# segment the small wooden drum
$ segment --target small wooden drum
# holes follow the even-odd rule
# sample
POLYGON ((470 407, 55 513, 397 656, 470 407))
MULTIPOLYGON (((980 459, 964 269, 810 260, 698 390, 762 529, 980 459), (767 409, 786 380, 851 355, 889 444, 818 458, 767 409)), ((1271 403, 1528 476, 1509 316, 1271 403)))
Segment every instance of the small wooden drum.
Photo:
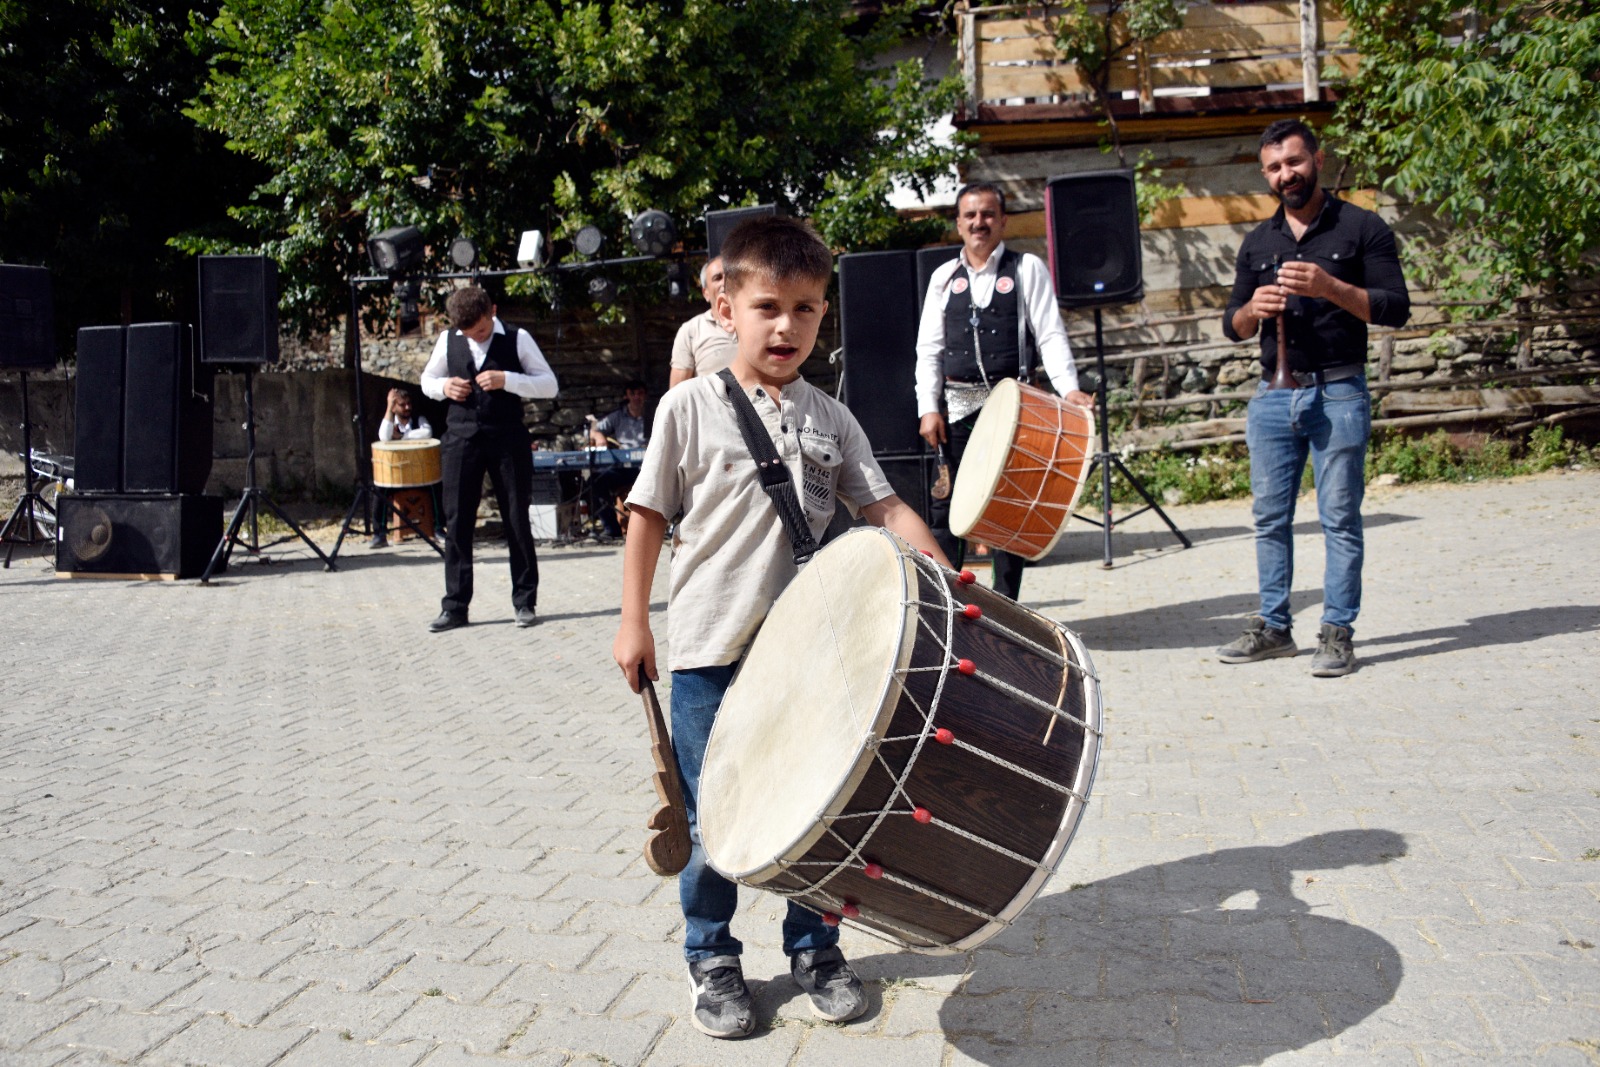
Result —
POLYGON ((846 921, 905 948, 931 953, 962 951, 980 944, 1013 922, 1055 871, 1083 815, 1102 742, 1100 690, 1088 654, 1073 633, 961 575, 943 569, 889 533, 874 528, 849 531, 816 555, 777 600, 745 657, 716 718, 704 760, 697 816, 709 864, 729 878, 794 899, 833 922, 846 921))
POLYGON ((385 488, 406 488, 432 485, 442 481, 440 442, 432 438, 372 443, 373 483, 385 488))
POLYGON ((1048 554, 1068 525, 1093 454, 1094 424, 1093 414, 1054 395, 1010 378, 997 383, 977 418, 960 463, 950 503, 950 529, 953 534, 1034 560, 1048 554))

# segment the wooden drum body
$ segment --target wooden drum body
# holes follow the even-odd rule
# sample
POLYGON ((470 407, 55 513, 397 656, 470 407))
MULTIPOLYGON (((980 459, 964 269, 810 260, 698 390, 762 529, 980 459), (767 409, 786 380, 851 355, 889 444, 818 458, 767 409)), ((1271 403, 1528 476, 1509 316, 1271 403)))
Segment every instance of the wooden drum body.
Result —
POLYGON ((430 438, 372 443, 373 484, 385 488, 409 488, 433 485, 442 481, 441 446, 439 440, 430 438))
POLYGON ((911 950, 933 953, 969 950, 1010 925, 1055 871, 1083 814, 1098 758, 1101 734, 1100 690, 1087 651, 1073 633, 961 575, 943 569, 882 529, 859 529, 838 538, 805 566, 771 609, 724 700, 709 740, 700 782, 699 823, 707 859, 716 870, 740 882, 796 899, 832 922, 844 920, 911 950))
POLYGON ((1095 426, 1092 413, 1047 392, 1008 378, 996 384, 978 417, 960 462, 950 504, 950 532, 1035 561, 1048 554, 1068 525, 1094 451, 1095 426))

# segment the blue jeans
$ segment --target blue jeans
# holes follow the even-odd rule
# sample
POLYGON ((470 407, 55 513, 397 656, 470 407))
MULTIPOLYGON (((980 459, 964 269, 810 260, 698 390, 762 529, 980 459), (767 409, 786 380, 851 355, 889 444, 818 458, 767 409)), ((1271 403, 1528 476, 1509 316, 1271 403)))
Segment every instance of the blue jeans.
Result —
MULTIPOLYGON (((679 877, 680 902, 685 919, 685 957, 691 963, 721 955, 741 955, 742 943, 732 935, 730 924, 737 906, 737 885, 711 869, 705 861, 697 814, 700 775, 708 739, 717 712, 734 675, 736 665, 673 671, 670 701, 672 741, 686 799, 692 842, 690 861, 679 877)), ((783 947, 786 954, 832 947, 840 939, 838 930, 824 924, 819 915, 791 901, 782 927, 783 947)))
POLYGON ((1364 493, 1365 454, 1371 426, 1370 398, 1364 376, 1303 388, 1272 390, 1263 381, 1248 406, 1247 427, 1261 614, 1268 627, 1288 631, 1292 623, 1289 600, 1293 573, 1293 522, 1297 496, 1308 452, 1312 461, 1325 548, 1322 622, 1352 628, 1360 609, 1364 538, 1360 511, 1364 493))

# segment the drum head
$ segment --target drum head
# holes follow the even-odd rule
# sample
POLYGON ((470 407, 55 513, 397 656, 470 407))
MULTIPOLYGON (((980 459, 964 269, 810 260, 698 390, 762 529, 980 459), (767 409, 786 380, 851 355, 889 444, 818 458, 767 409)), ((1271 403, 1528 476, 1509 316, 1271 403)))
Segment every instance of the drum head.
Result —
POLYGON ((841 536, 804 567, 777 600, 752 643, 718 713, 704 758, 698 814, 703 845, 710 865, 730 878, 748 878, 784 858, 802 854, 822 831, 818 819, 841 810, 867 769, 871 750, 900 696, 896 671, 908 661, 915 636, 917 576, 903 556, 911 550, 881 529, 858 529, 841 536))
POLYGON ((960 462, 950 501, 949 528, 956 537, 965 537, 978 522, 1000 484, 1016 432, 1022 404, 1022 392, 1016 380, 1007 378, 996 384, 978 416, 960 462))

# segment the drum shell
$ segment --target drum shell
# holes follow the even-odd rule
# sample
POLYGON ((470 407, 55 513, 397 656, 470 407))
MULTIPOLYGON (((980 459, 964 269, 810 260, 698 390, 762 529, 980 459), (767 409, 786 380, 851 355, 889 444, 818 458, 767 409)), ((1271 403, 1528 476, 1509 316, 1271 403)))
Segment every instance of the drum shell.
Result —
POLYGON ((997 386, 979 419, 961 463, 952 500, 951 529, 955 535, 1036 561, 1048 554, 1068 526, 1092 458, 1095 427, 1092 413, 1041 389, 1008 380, 997 386), (974 446, 984 440, 994 447, 995 428, 990 423, 1003 414, 989 408, 1014 405, 1016 413, 1002 467, 996 472, 974 446), (983 503, 969 522, 962 512, 974 493, 982 493, 983 503), (970 477, 988 478, 988 486, 963 484, 970 477))
POLYGON ((373 484, 386 488, 407 488, 433 485, 442 481, 442 470, 440 442, 434 439, 403 441, 374 442, 372 449, 373 484))
MULTIPOLYGON (((960 583, 952 573, 929 566, 917 569, 914 584, 939 580, 955 605, 975 604, 982 614, 977 620, 954 614, 946 653, 943 591, 914 589, 911 598, 920 604, 908 661, 887 695, 892 708, 878 733, 881 742, 867 745, 844 787, 820 815, 818 828, 757 872, 722 872, 752 886, 790 895, 813 910, 838 914, 853 905, 852 921, 919 951, 936 953, 968 949, 998 932, 1033 898, 1058 863, 1079 821, 1098 755, 1099 696, 1087 655, 1068 631, 984 587, 960 583), (1007 684, 1090 725, 1086 727, 998 690, 977 674, 1002 675, 1007 684), (951 730, 953 744, 940 744, 928 734, 925 708, 936 708, 931 727, 951 730), (970 659, 979 673, 968 677, 950 665, 970 659), (927 825, 913 818, 912 804, 932 813, 927 825), (867 877, 866 862, 882 865, 886 877, 867 877), (972 749, 1012 764, 1028 774, 998 766, 972 749), (896 778, 903 778, 903 796, 895 797, 896 778), (1067 658, 1067 668, 1043 650, 1067 658), (969 910, 941 898, 963 901, 969 910)), ((714 833, 706 829, 707 855, 715 865, 714 833)), ((705 790, 716 788, 708 769, 705 790)))

